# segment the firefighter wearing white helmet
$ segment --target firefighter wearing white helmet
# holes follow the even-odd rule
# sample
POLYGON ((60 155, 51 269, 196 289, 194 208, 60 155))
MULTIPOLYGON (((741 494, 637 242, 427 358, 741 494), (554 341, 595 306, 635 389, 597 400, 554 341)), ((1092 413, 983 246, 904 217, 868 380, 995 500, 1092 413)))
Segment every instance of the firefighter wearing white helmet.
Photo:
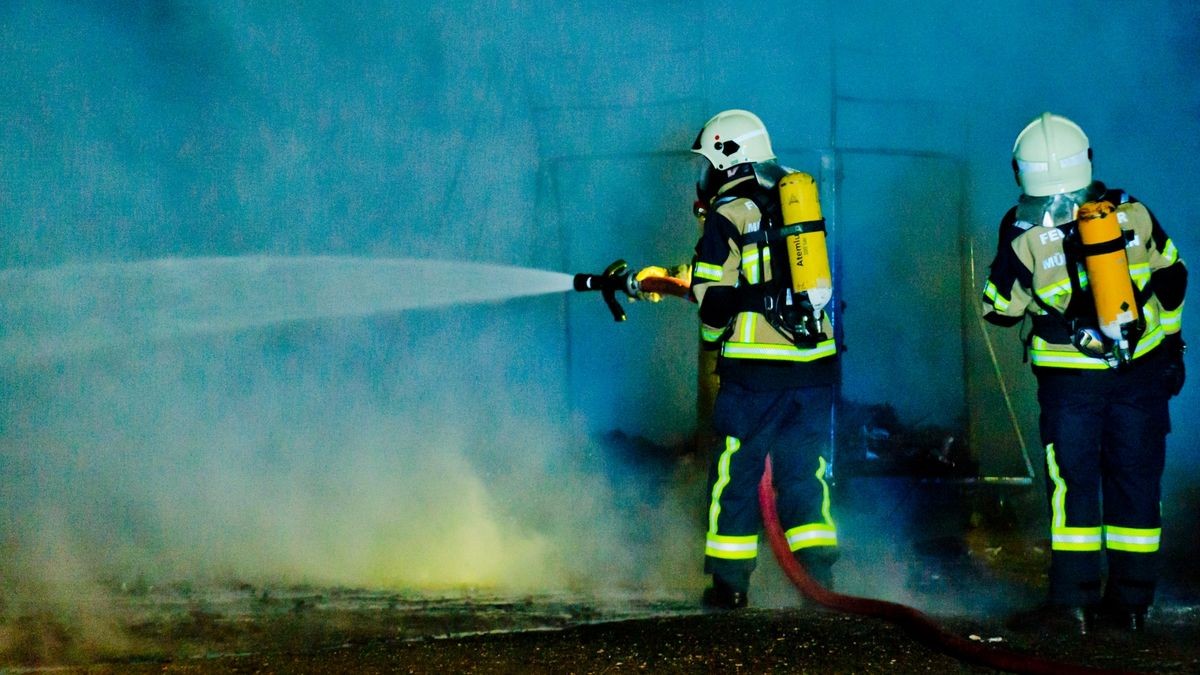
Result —
POLYGON ((1080 127, 1065 117, 1046 112, 1033 119, 1017 137, 1011 160, 1022 194, 1001 221, 998 247, 982 297, 984 319, 1001 326, 1014 326, 1028 316, 1033 324, 1026 350, 1038 383, 1041 440, 1044 444, 1051 512, 1051 561, 1048 603, 1019 619, 1024 624, 1040 619, 1044 626, 1088 633, 1097 621, 1114 622, 1130 630, 1141 630, 1154 597, 1161 530, 1159 502, 1169 420, 1168 400, 1184 385, 1184 344, 1180 332, 1188 271, 1171 239, 1147 207, 1123 191, 1093 180, 1090 142, 1080 127))
POLYGON ((1024 194, 1031 197, 1039 197, 1072 192, 1088 187, 1092 181, 1091 150, 1087 136, 1080 127, 1067 118, 1047 112, 1032 120, 1018 136, 1013 147, 1013 165, 1017 180, 1024 194))
POLYGON ((764 162, 775 158, 767 131, 761 120, 754 114, 744 110, 735 109, 722 112, 711 118, 702 128, 693 145, 692 150, 708 159, 711 165, 719 170, 745 163, 764 162))
POLYGON ((838 533, 831 515, 828 475, 830 408, 838 371, 828 280, 822 288, 793 287, 792 282, 814 276, 791 262, 792 243, 827 263, 816 184, 810 175, 793 171, 778 164, 764 123, 753 113, 737 109, 721 112, 704 124, 691 149, 703 158, 697 189, 697 214, 705 215, 692 266, 692 292, 699 304, 702 346, 719 351, 716 363, 719 382, 712 419, 715 443, 706 494, 709 498, 705 536, 705 570, 713 579, 702 600, 710 607, 730 609, 746 606, 749 581, 758 554, 761 523, 757 491, 767 455, 771 457, 780 518, 794 555, 816 581, 830 585, 838 533))

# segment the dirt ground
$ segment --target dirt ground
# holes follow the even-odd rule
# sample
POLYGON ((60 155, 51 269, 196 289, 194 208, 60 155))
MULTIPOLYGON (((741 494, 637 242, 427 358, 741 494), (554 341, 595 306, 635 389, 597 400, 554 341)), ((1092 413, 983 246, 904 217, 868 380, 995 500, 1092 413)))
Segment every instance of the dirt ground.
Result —
MULTIPOLYGON (((311 607, 293 597, 283 606, 260 611, 255 617, 217 616, 200 612, 132 627, 142 648, 120 657, 96 657, 74 665, 43 661, 30 652, 0 668, 0 672, 155 673, 391 673, 635 673, 779 672, 798 673, 960 673, 994 672, 987 668, 968 665, 919 642, 903 628, 874 618, 844 615, 806 606, 789 609, 752 609, 729 613, 703 613, 681 608, 641 608, 657 615, 583 623, 590 608, 530 599, 515 606, 477 602, 468 610, 446 602, 430 604, 424 611, 398 606, 371 607, 374 597, 356 607, 310 599, 311 607), (505 627, 520 615, 530 624, 526 629, 505 627)), ((1160 608, 1149 631, 1138 636, 1107 629, 1085 639, 1017 633, 1000 625, 957 618, 943 620, 951 633, 1000 649, 1066 663, 1127 672, 1164 673, 1200 673, 1200 623, 1197 609, 1160 608)))
MULTIPOLYGON (((436 596, 331 588, 263 588, 244 584, 218 588, 130 589, 103 609, 108 624, 98 625, 94 616, 67 616, 50 608, 32 608, 0 623, 0 673, 56 672, 81 673, 392 673, 693 673, 726 672, 765 673, 972 673, 994 671, 960 661, 922 642, 908 628, 873 617, 839 614, 811 604, 797 594, 737 612, 703 612, 693 596, 497 596, 471 592, 436 596)), ((1112 671, 1159 673, 1200 673, 1200 605, 1175 594, 1154 607, 1148 631, 1136 636, 1108 627, 1084 639, 1006 627, 1003 615, 939 614, 935 617, 949 633, 984 647, 1112 671)), ((981 593, 1010 582, 1004 576, 961 575, 943 581, 940 591, 961 596, 975 583, 981 593)), ((1017 551, 1014 544, 1007 561, 996 546, 995 568, 1018 579, 1037 551, 1017 551)), ((915 580, 931 583, 929 569, 915 580)), ((773 581, 764 574, 760 586, 769 587, 773 581)))
MULTIPOLYGON (((838 614, 807 602, 765 561, 751 586, 751 609, 728 613, 703 612, 698 606, 699 589, 656 594, 640 590, 591 594, 504 595, 469 589, 441 594, 389 590, 258 585, 235 582, 197 586, 184 582, 158 588, 136 583, 115 585, 108 594, 70 603, 70 610, 50 604, 20 604, 0 596, 0 672, 132 673, 171 672, 202 673, 710 673, 971 673, 995 671, 959 660, 936 649, 904 627, 873 617, 838 614)), ((1010 613, 1034 604, 1044 591, 1048 547, 1026 528, 1004 525, 1004 518, 972 516, 959 532, 917 543, 905 565, 889 570, 903 581, 905 598, 936 619, 949 634, 984 648, 1117 672, 1200 673, 1200 581, 1190 560, 1178 556, 1168 565, 1146 633, 1134 635, 1109 627, 1084 638, 1005 626, 1010 613)), ((876 581, 869 575, 854 578, 855 556, 868 542, 849 538, 839 591, 869 596, 876 581)))

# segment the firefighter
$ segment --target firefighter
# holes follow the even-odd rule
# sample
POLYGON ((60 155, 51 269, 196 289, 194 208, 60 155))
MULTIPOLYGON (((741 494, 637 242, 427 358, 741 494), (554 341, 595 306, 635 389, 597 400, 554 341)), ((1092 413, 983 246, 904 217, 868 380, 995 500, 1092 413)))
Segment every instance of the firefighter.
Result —
POLYGON ((1044 443, 1050 511, 1051 554, 1049 596, 1045 604, 1016 621, 1034 619, 1086 635, 1097 621, 1114 622, 1131 631, 1141 631, 1155 594, 1161 530, 1160 499, 1167 433, 1170 429, 1168 402, 1183 386, 1185 345, 1179 330, 1188 272, 1174 244, 1146 206, 1119 189, 1093 181, 1091 144, 1081 128, 1065 117, 1046 112, 1032 120, 1016 138, 1011 163, 1022 194, 1000 223, 998 247, 982 297, 984 317, 994 325, 1013 326, 1031 317, 1026 356, 1037 379, 1041 438, 1044 443))
MULTIPOLYGON (((809 209, 819 217, 815 186, 810 176, 793 172, 777 163, 766 128, 758 117, 744 110, 725 110, 706 122, 691 149, 703 158, 697 187, 699 215, 703 215, 703 231, 692 264, 692 292, 699 305, 702 346, 719 351, 715 366, 719 381, 712 421, 716 441, 707 486, 705 569, 713 581, 702 597, 705 606, 730 610, 746 606, 749 581, 758 554, 761 520, 757 491, 767 457, 771 458, 780 518, 795 556, 816 580, 830 586, 838 535, 830 511, 830 488, 827 479, 833 387, 838 377, 838 360, 827 294, 797 292, 788 284, 793 272, 785 246, 779 184, 789 176, 805 179, 811 188, 809 209)), ((820 247, 810 258, 824 259, 823 221, 813 220, 793 227, 792 233, 821 234, 820 247)))

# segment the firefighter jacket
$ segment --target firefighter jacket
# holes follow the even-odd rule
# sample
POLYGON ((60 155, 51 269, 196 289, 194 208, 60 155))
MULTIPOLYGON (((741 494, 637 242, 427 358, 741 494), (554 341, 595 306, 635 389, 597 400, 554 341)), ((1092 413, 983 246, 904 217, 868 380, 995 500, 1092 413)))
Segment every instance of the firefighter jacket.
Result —
MULTIPOLYGON (((1029 346, 1029 359, 1035 368, 1108 369, 1106 361, 1086 353, 1074 346, 1073 337, 1079 327, 1095 326, 1095 309, 1080 256, 1074 252, 1078 238, 1077 222, 1048 226, 1019 220, 1014 206, 1001 221, 998 249, 982 297, 984 319, 1002 326, 1014 325, 1027 314, 1033 317, 1029 346)), ((1118 222, 1125 239, 1125 251, 1145 327, 1132 355, 1135 361, 1160 345, 1166 336, 1180 333, 1187 270, 1170 238, 1145 206, 1122 191, 1097 184, 1094 193, 1115 206, 1118 222)))
POLYGON ((764 385, 763 378, 779 380, 781 385, 830 385, 836 376, 832 363, 837 353, 832 322, 826 311, 821 336, 812 344, 796 345, 771 323, 762 310, 765 298, 789 282, 785 255, 780 247, 773 260, 771 247, 746 235, 771 227, 778 227, 781 221, 777 188, 764 188, 753 175, 723 185, 705 221, 703 234, 696 247, 693 262, 692 291, 700 307, 702 344, 719 349, 718 370, 721 376, 757 388, 776 388, 764 385))

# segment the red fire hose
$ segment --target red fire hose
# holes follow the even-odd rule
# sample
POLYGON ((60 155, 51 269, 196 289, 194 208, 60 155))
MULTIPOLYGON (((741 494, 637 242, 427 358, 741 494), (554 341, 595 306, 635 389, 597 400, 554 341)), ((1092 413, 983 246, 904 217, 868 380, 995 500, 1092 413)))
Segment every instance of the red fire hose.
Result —
POLYGON ((640 289, 645 292, 667 295, 688 299, 690 288, 689 284, 677 278, 671 277, 647 277, 639 281, 640 289))
POLYGON ((911 607, 892 602, 835 593, 823 587, 810 577, 792 554, 777 515, 770 462, 768 458, 759 489, 759 500, 766 533, 775 556, 783 571, 803 595, 825 607, 850 614, 879 617, 902 628, 921 643, 962 661, 1009 672, 1053 675, 1096 674, 1122 672, 1051 661, 1034 656, 984 646, 948 632, 925 614, 911 607))

